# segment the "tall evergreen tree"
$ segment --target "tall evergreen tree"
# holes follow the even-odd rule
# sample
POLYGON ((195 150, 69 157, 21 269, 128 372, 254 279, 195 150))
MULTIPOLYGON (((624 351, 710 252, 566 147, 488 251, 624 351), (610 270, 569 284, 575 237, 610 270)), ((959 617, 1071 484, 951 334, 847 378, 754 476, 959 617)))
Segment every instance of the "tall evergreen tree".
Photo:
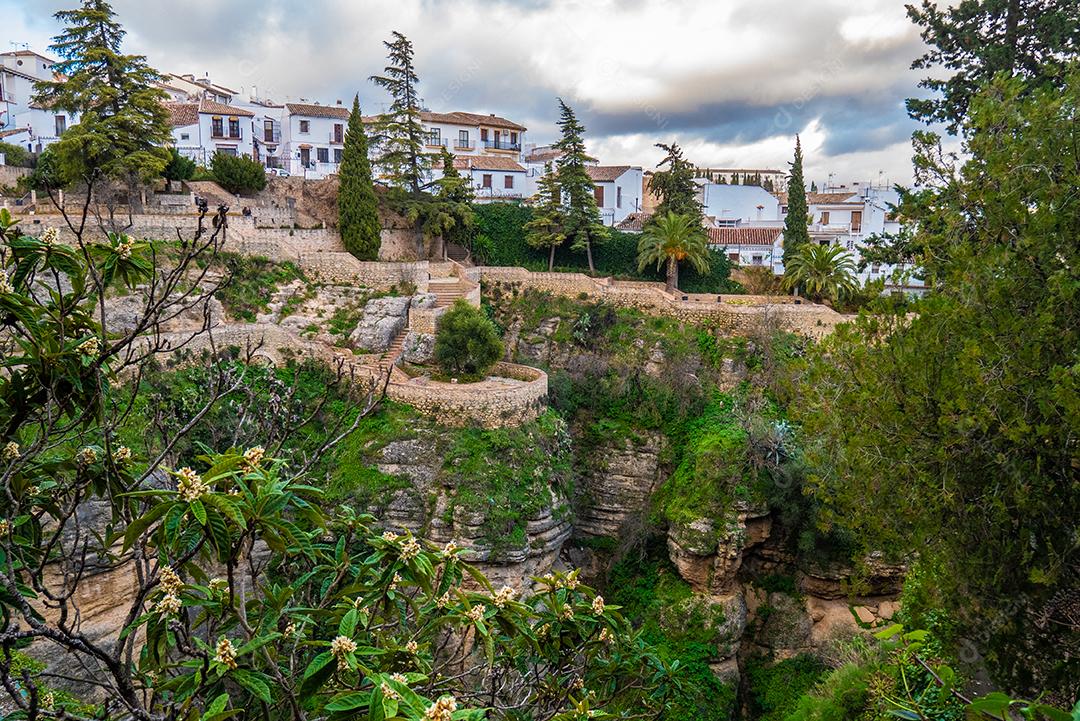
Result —
POLYGON ((558 177, 550 162, 545 164, 544 174, 538 182, 538 196, 533 218, 524 226, 527 232, 526 241, 530 247, 541 249, 549 249, 549 271, 553 270, 556 249, 566 241, 564 229, 564 216, 561 203, 562 195, 558 182, 558 177))
POLYGON ((921 7, 907 6, 908 15, 922 30, 922 38, 931 48, 911 65, 913 69, 949 68, 955 71, 949 79, 925 78, 919 86, 939 93, 937 97, 907 100, 907 108, 911 116, 922 121, 946 123, 950 133, 955 134, 966 116, 970 99, 981 86, 1000 72, 1023 79, 1029 89, 1040 87, 1063 88, 1067 75, 1062 71, 1080 52, 1080 2, 1058 0, 968 0, 945 7, 931 0, 923 0, 921 7))
POLYGON ((573 111, 563 100, 559 99, 561 116, 558 122, 563 137, 552 146, 563 153, 557 160, 558 174, 558 184, 561 190, 565 209, 564 230, 573 250, 586 252, 590 273, 595 271, 592 250, 593 245, 601 243, 608 238, 608 233, 602 221, 595 197, 595 187, 587 171, 586 164, 590 158, 586 153, 583 138, 585 130, 573 111))
POLYGON ((90 181, 102 176, 126 183, 133 194, 139 183, 159 177, 170 160, 170 152, 164 147, 172 137, 167 112, 161 103, 167 95, 153 84, 162 77, 148 65, 145 56, 122 54, 121 45, 126 33, 116 19, 110 4, 104 0, 84 0, 80 8, 57 12, 54 17, 68 27, 54 39, 50 50, 62 59, 53 68, 64 79, 35 83, 35 102, 47 107, 62 109, 79 116, 78 123, 67 130, 54 148, 65 176, 90 181))
POLYGON ((401 33, 394 30, 392 41, 383 41, 388 51, 388 63, 382 76, 371 76, 370 80, 387 91, 392 97, 391 106, 375 126, 378 149, 377 164, 391 185, 416 195, 420 193, 430 179, 431 158, 423 152, 425 133, 420 117, 420 102, 417 89, 419 80, 415 70, 413 44, 401 33))
MULTIPOLYGON (((665 169, 654 172, 649 185, 650 189, 660 200, 655 210, 654 218, 664 217, 670 213, 690 217, 700 225, 702 218, 702 208, 697 196, 698 187, 694 180, 694 172, 692 164, 684 158, 682 150, 675 141, 669 145, 661 143, 655 145, 667 154, 656 167, 665 169)), ((732 183, 737 185, 737 180, 733 179, 732 183)))
POLYGON ((790 166, 790 171, 788 185, 788 206, 784 229, 783 252, 783 257, 785 265, 798 254, 799 248, 810 241, 807 218, 808 214, 808 207, 803 172, 803 158, 800 138, 796 135, 796 142, 794 159, 790 166))
POLYGON ((431 239, 440 238, 442 242, 438 252, 438 257, 445 259, 447 241, 463 245, 474 220, 472 205, 475 195, 468 178, 462 176, 454 165, 453 157, 444 147, 441 151, 440 161, 442 168, 441 177, 435 181, 436 191, 429 201, 417 204, 416 208, 417 216, 423 237, 431 239))
POLYGON ((380 244, 381 225, 378 215, 378 200, 375 192, 370 161, 368 154, 368 142, 362 119, 358 96, 354 100, 344 140, 342 159, 339 172, 340 184, 338 199, 339 228, 343 244, 348 251, 360 260, 377 260, 380 244))

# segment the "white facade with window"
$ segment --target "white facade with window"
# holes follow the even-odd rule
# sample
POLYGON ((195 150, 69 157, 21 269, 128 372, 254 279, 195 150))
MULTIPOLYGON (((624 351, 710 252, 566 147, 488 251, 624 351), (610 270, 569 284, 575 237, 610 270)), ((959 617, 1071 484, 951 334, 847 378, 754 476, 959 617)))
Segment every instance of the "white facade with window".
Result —
POLYGON ((170 124, 172 128, 173 144, 180 154, 195 161, 200 166, 209 167, 215 153, 220 152, 231 155, 253 157, 252 120, 254 113, 241 107, 226 105, 205 99, 196 102, 166 103, 165 107, 170 111, 170 124))
POLYGON ((594 194, 604 225, 613 226, 621 222, 631 214, 641 210, 643 185, 643 172, 640 167, 626 166, 607 166, 595 165, 586 168, 594 184, 594 194))
POLYGON ((5 138, 5 142, 17 144, 33 153, 39 153, 49 145, 57 141, 62 133, 78 122, 78 115, 61 109, 51 109, 33 102, 35 82, 54 80, 54 60, 28 50, 0 53, 0 131, 24 130, 18 133, 9 133, 5 138))
POLYGON ((280 167, 290 175, 313 179, 319 179, 337 174, 341 162, 350 111, 339 103, 335 105, 327 105, 300 103, 286 103, 281 121, 280 156, 280 167))

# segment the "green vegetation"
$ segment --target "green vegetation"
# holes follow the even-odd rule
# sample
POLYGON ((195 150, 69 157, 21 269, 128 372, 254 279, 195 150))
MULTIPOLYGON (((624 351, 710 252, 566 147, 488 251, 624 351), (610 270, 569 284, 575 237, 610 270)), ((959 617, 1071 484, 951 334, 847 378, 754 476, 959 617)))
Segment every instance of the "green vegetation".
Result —
POLYGON ((21 167, 30 167, 32 162, 32 158, 26 149, 18 145, 0 141, 0 154, 4 154, 6 164, 10 166, 21 167))
POLYGON ((694 180, 695 172, 693 165, 684 156, 682 150, 676 142, 669 144, 657 143, 656 147, 664 151, 666 155, 657 166, 658 170, 651 177, 648 190, 656 195, 660 201, 653 214, 654 219, 662 218, 672 213, 690 218, 693 227, 701 227, 703 218, 701 203, 697 200, 698 187, 694 180))
POLYGON ((241 155, 231 155, 221 152, 216 152, 213 156, 211 162, 211 171, 217 183, 229 193, 244 195, 263 190, 267 184, 265 168, 262 164, 249 157, 241 155))
POLYGON ((304 279, 303 274, 298 267, 289 262, 275 262, 263 257, 242 255, 230 253, 219 253, 216 264, 230 272, 229 280, 216 296, 230 316, 249 322, 254 322, 258 313, 268 310, 268 302, 274 289, 280 284, 304 279))
POLYGON ((196 163, 192 160, 181 155, 175 147, 170 150, 170 158, 168 163, 163 170, 163 176, 166 180, 175 182, 188 180, 193 178, 196 170, 196 163))
POLYGON ((608 230, 603 224, 594 193, 595 187, 587 171, 587 165, 591 159, 586 152, 583 138, 585 130, 572 108, 559 98, 560 118, 558 124, 561 134, 560 140, 553 144, 553 148, 561 152, 556 161, 557 183, 563 203, 561 229, 569 243, 570 251, 585 252, 589 272, 595 272, 593 250, 608 238, 608 230))
POLYGON ((339 172, 340 186, 338 197, 338 226, 344 246, 352 255, 361 260, 376 260, 378 255, 381 227, 378 214, 378 201, 373 184, 371 164, 368 155, 368 144, 357 94, 350 115, 344 141, 341 164, 339 172))
POLYGON ((858 284, 855 276, 856 268, 853 256, 840 245, 822 245, 815 243, 807 243, 800 246, 794 254, 785 259, 785 271, 783 279, 783 287, 787 290, 801 289, 809 299, 819 302, 826 300, 835 304, 850 299, 858 291, 858 284))
POLYGON ((687 261, 700 273, 705 274, 709 269, 709 256, 706 233, 692 216, 669 213, 663 216, 653 218, 641 237, 638 247, 638 271, 643 270, 654 262, 657 270, 665 268, 665 279, 667 292, 672 293, 678 290, 680 262, 687 261))
POLYGON ((787 192, 787 212, 785 219, 783 238, 783 257, 785 268, 799 253, 801 248, 810 243, 808 224, 809 215, 803 171, 803 158, 800 139, 797 134, 794 161, 790 164, 791 170, 789 177, 787 192))
POLYGON ((536 210, 532 219, 521 226, 526 232, 526 241, 529 247, 540 250, 545 249, 549 250, 548 267, 549 272, 553 270, 556 250, 566 241, 566 235, 563 230, 562 195, 557 176, 550 162, 544 166, 544 173, 538 183, 536 210))
POLYGON ((482 380, 503 354, 503 345, 493 324, 482 310, 473 307, 460 298, 439 320, 434 351, 434 357, 444 374, 465 381, 482 380))
POLYGON ((751 717, 759 721, 785 721, 795 709, 801 697, 819 682, 827 670, 821 660, 806 653, 795 657, 774 663, 769 663, 761 657, 754 657, 749 660, 746 669, 750 691, 749 702, 751 717))

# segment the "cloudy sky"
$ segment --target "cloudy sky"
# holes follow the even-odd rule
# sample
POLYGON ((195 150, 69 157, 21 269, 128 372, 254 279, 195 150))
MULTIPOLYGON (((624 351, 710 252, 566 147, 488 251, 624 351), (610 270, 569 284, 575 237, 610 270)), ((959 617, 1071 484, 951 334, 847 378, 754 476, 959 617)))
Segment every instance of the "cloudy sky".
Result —
MULTIPOLYGON (((556 96, 575 106, 587 127, 590 150, 605 163, 651 166, 660 158, 654 142, 677 140, 697 165, 787 168, 796 134, 801 132, 810 179, 910 181, 910 134, 917 125, 904 114, 903 99, 915 93, 918 75, 907 68, 923 47, 899 0, 476 0, 113 0, 112 4, 129 33, 126 49, 146 55, 158 70, 203 75, 247 94, 253 87, 277 100, 346 100, 358 91, 365 113, 381 110, 388 98, 366 79, 385 65, 384 41, 396 29, 413 39, 424 102, 432 109, 498 113, 528 126, 527 142, 547 143, 555 136, 556 96)), ((0 0, 1 40, 44 51, 58 28, 50 13, 77 0, 0 0)))

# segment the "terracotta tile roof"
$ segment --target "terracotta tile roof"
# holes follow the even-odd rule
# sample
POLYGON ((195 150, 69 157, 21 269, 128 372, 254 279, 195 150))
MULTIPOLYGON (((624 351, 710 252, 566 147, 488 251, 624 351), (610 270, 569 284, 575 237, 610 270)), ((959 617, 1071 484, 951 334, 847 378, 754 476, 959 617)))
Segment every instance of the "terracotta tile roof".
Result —
POLYGON ((469 169, 511 172, 526 172, 525 168, 511 158, 498 156, 454 156, 454 167, 459 170, 465 170, 469 169))
POLYGON ((586 166, 586 170, 591 179, 595 182, 610 182, 614 181, 630 169, 631 166, 586 166))
POLYGON ((199 113, 204 114, 239 116, 254 117, 254 112, 234 106, 220 103, 206 99, 199 100, 199 113))
POLYGON ((776 227, 723 227, 708 229, 710 243, 720 245, 730 246, 737 245, 756 245, 771 246, 782 233, 782 228, 776 227))
POLYGON ((31 75, 15 69, 4 66, 0 66, 0 73, 5 73, 28 80, 35 81, 35 82, 39 79, 31 75))
POLYGON ((532 163, 540 163, 551 162, 556 160, 563 155, 563 151, 548 147, 536 148, 528 152, 525 156, 525 161, 532 163))
POLYGON ((643 230, 644 226, 653 215, 645 212, 631 212, 625 219, 621 221, 615 226, 617 230, 626 231, 639 231, 643 230))
POLYGON ((421 120, 428 122, 455 124, 462 125, 496 127, 523 131, 527 129, 523 126, 493 114, 488 115, 458 111, 446 113, 437 113, 423 110, 420 114, 421 120))
MULTIPOLYGON (((847 203, 862 205, 862 200, 858 198, 858 193, 852 192, 830 193, 821 193, 807 192, 806 195, 808 205, 838 204, 847 203)), ((783 206, 788 203, 788 192, 778 192, 774 194, 783 206)))
POLYGON ((299 103, 298 103, 285 103, 286 111, 290 114, 312 117, 338 119, 348 120, 351 111, 343 106, 299 103))
POLYGON ((169 122, 172 127, 179 127, 198 124, 199 104, 194 102, 165 102, 163 104, 170 114, 169 122))
POLYGON ((30 128, 26 127, 24 128, 13 128, 5 130, 0 130, 0 138, 10 137, 11 136, 26 132, 29 132, 30 128))

